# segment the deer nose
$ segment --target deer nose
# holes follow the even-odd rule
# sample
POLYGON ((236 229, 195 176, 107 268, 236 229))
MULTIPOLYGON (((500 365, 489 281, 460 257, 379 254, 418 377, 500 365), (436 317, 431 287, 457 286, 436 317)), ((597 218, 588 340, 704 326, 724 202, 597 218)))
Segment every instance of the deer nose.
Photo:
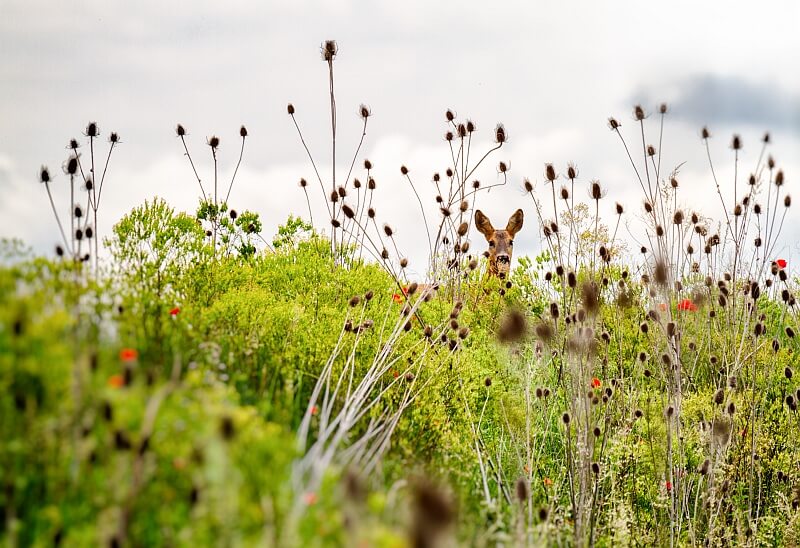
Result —
POLYGON ((500 263, 505 264, 509 264, 510 262, 510 256, 507 254, 498 254, 496 257, 497 262, 500 263))

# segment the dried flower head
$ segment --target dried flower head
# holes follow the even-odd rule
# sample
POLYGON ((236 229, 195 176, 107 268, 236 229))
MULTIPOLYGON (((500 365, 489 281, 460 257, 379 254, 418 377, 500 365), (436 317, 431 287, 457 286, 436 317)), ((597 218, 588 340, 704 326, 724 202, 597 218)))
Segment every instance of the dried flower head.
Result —
POLYGON ((333 61, 338 52, 338 46, 336 40, 326 40, 321 47, 321 52, 323 60, 329 62, 333 61))

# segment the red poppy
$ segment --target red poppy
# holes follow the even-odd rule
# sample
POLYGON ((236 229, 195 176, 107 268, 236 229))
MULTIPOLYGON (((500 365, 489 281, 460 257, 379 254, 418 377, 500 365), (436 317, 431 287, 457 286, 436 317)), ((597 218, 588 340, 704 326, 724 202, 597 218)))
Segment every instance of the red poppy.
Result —
POLYGON ((401 287, 402 293, 403 294, 393 293, 392 298, 395 303, 402 303, 405 301, 404 296, 408 296, 408 287, 401 287))
POLYGON ((777 259, 775 262, 780 269, 782 269, 786 268, 787 264, 787 261, 784 259, 777 259))
POLYGON ((697 306, 689 299, 684 299, 678 303, 677 308, 680 311, 689 311, 693 312, 697 310, 697 306))
POLYGON ((107 382, 108 386, 115 388, 122 388, 125 384, 125 380, 123 376, 119 374, 115 374, 110 376, 107 382))
POLYGON ((592 389, 593 388, 597 388, 601 387, 602 383, 601 382, 598 378, 594 377, 591 382, 592 389))
POLYGON ((180 308, 178 307, 174 307, 169 312, 172 317, 176 317, 180 312, 180 308))
POLYGON ((311 415, 316 415, 318 412, 318 408, 315 404, 314 406, 312 406, 310 411, 311 413, 311 415))
POLYGON ((124 362, 129 362, 134 361, 138 359, 138 352, 136 349, 128 348, 123 348, 120 352, 120 360, 124 362))
POLYGON ((668 479, 665 483, 666 490, 669 492, 673 491, 672 490, 672 484, 668 479))

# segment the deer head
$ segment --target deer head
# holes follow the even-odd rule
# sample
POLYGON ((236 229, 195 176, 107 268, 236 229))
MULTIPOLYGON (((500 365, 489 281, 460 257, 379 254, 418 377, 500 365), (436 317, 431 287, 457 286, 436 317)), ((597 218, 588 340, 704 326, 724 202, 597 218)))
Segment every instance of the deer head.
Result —
POLYGON ((492 225, 489 219, 478 209, 475 214, 476 227, 486 238, 489 245, 488 255, 489 261, 489 273, 500 278, 506 278, 509 273, 513 249, 513 239, 523 226, 523 211, 519 209, 510 217, 505 230, 496 230, 492 225))

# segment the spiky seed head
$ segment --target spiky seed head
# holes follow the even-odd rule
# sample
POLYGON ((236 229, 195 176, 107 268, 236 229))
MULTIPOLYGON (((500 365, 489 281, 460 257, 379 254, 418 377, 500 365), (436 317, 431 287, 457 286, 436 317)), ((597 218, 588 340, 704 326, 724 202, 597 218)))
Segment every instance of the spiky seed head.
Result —
POLYGON ((384 224, 383 229, 387 237, 391 238, 393 235, 393 230, 390 225, 386 224, 384 224))
POLYGON ((337 191, 333 190, 330 195, 330 201, 333 203, 337 203, 339 199, 339 194, 337 191))
POLYGON ((516 495, 519 503, 524 504, 528 499, 530 494, 527 479, 521 476, 516 483, 516 495))
POLYGON ((648 145, 646 151, 647 149, 647 155, 650 157, 652 157, 656 155, 656 150, 654 146, 652 145, 648 145))
POLYGON ((637 104, 634 108, 634 118, 638 121, 642 121, 645 117, 645 112, 642 106, 637 104))
POLYGON ((573 180, 577 177, 578 173, 577 167, 572 163, 569 163, 568 165, 566 174, 568 179, 573 180))
POLYGON ((666 114, 668 110, 668 106, 667 103, 661 103, 659 106, 659 112, 662 114, 666 114))
POLYGON ((721 388, 716 391, 714 395, 713 400, 715 404, 720 405, 724 402, 724 396, 725 398, 724 390, 725 389, 721 388))
POLYGON ((99 128, 96 122, 89 122, 87 125, 85 132, 86 135, 91 138, 97 137, 99 134, 99 128))
POLYGON ((334 40, 326 40, 321 47, 321 52, 323 60, 329 62, 333 61, 338 52, 338 43, 334 40))
POLYGON ((287 111, 289 115, 294 115, 295 113, 295 108, 293 104, 292 103, 288 103, 287 107, 287 111))
POLYGON ((508 170, 508 166, 506 162, 502 161, 501 160, 498 164, 498 171, 501 173, 506 173, 508 170))
POLYGON ((457 126, 457 132, 460 138, 464 138, 467 134, 467 130, 465 124, 461 123, 460 122, 457 126))
POLYGON ((498 124, 495 129, 495 140, 498 144, 502 144, 506 142, 507 138, 506 131, 502 124, 498 124))
POLYGON ((51 176, 49 170, 50 169, 45 166, 41 166, 40 168, 39 175, 39 179, 41 183, 48 184, 51 180, 51 176))
POLYGON ((706 140, 710 138, 710 133, 707 127, 705 126, 704 126, 701 131, 701 135, 703 140, 706 140))
POLYGON ((466 124, 466 129, 468 133, 472 133, 476 130, 476 126, 474 122, 470 120, 468 120, 466 124))
POLYGON ((401 258, 400 263, 400 267, 404 269, 405 268, 408 266, 408 259, 404 257, 405 258, 401 258))
POLYGON ((611 130, 617 130, 620 126, 619 122, 613 117, 609 117, 608 120, 608 125, 611 130))
POLYGON ((371 111, 367 105, 363 104, 361 104, 359 108, 359 116, 363 119, 365 120, 371 116, 371 111))
POLYGON ((546 163, 545 166, 545 178, 552 183, 555 179, 556 181, 557 176, 556 172, 552 163, 546 163))
POLYGON ((532 193, 533 187, 532 183, 527 178, 525 179, 524 180, 524 187, 527 193, 532 193))
POLYGON ((784 199, 784 206, 787 208, 791 206, 791 196, 787 194, 784 199))
POLYGON ((301 178, 299 182, 299 186, 304 189, 306 188, 308 184, 306 180, 303 178, 301 178))
POLYGON ((452 122, 455 118, 455 114, 453 110, 449 109, 447 109, 445 115, 445 117, 448 122, 452 122))
POLYGON ((376 183, 374 178, 370 177, 369 177, 367 185, 367 188, 374 191, 376 188, 376 183))
POLYGON ((454 135, 453 132, 449 131, 448 130, 445 134, 445 140, 449 142, 453 140, 454 139, 454 135))
POLYGON ((349 303, 349 307, 353 307, 357 306, 360 302, 360 297, 357 295, 355 295, 350 298, 349 303))
POLYGON ((355 214, 354 210, 348 205, 347 204, 343 204, 341 209, 343 213, 347 218, 352 219, 354 218, 355 214))
POLYGON ((212 135, 212 136, 208 138, 207 143, 212 149, 213 150, 217 149, 219 147, 220 141, 219 137, 212 135))
POLYGON ((600 184, 598 180, 593 180, 590 185, 590 194, 592 198, 597 201, 603 197, 603 191, 600 184))
POLYGON ((599 463, 595 462, 594 461, 591 465, 591 467, 593 474, 598 475, 600 471, 600 468, 599 463))
POLYGON ((735 150, 740 150, 742 146, 741 140, 740 136, 735 134, 732 139, 731 147, 735 150))
POLYGON ((365 159, 363 164, 365 169, 367 170, 371 170, 373 166, 372 162, 368 159, 365 159))
POLYGON ((404 165, 401 165, 400 170, 402 175, 407 175, 409 172, 408 168, 404 165))
POLYGON ((484 385, 487 387, 489 387, 492 385, 492 381, 491 377, 486 377, 484 381, 484 385))
POLYGON ((331 220, 331 224, 333 227, 334 228, 338 228, 341 226, 341 222, 337 219, 336 218, 332 218, 331 220))
POLYGON ((388 260, 389 258, 389 253, 387 249, 385 248, 383 248, 381 252, 381 258, 384 260, 388 260))
POLYGON ((569 425, 571 420, 570 414, 566 412, 562 414, 562 421, 565 425, 569 425))

